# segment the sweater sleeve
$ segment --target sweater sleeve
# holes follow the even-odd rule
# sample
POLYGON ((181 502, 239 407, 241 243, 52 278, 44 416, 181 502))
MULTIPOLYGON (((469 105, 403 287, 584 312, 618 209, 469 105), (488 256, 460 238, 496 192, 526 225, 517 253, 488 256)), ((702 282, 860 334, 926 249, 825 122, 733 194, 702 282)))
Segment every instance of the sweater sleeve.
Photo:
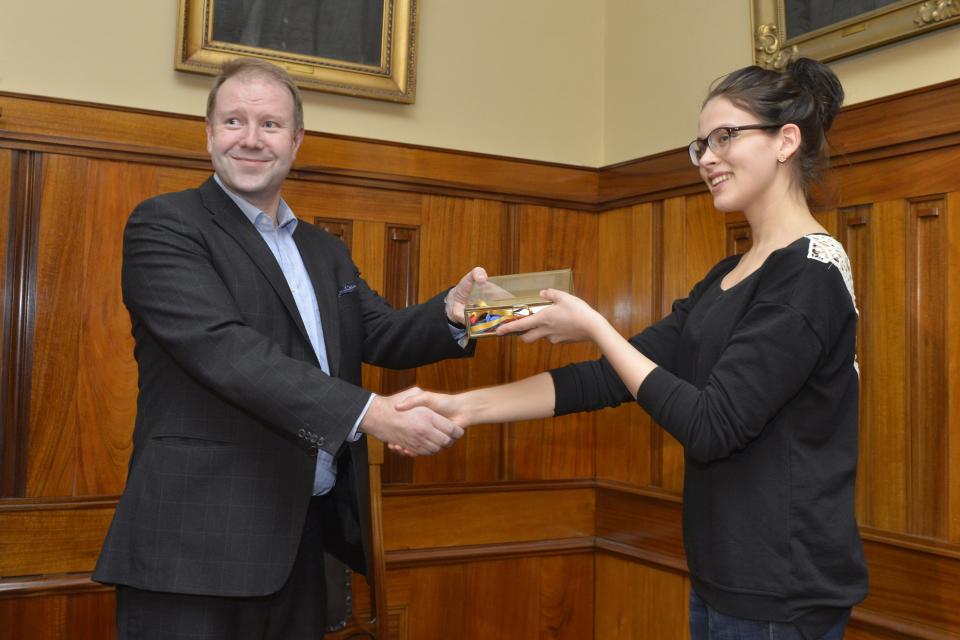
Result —
POLYGON ((738 325, 702 389, 679 378, 666 368, 658 367, 645 380, 638 391, 637 402, 682 444, 688 457, 702 463, 723 458, 744 447, 757 436, 783 406, 798 393, 814 369, 823 351, 823 344, 804 316, 789 305, 762 303, 751 308, 738 325))
MULTIPOLYGON (((555 417, 581 411, 589 411, 618 406, 624 402, 633 400, 633 396, 606 358, 593 361, 576 363, 549 371, 553 379, 555 391, 555 417)), ((676 355, 686 319, 702 293, 729 260, 725 260, 712 270, 704 280, 695 285, 688 296, 674 301, 670 314, 628 340, 635 348, 658 365, 673 373, 677 372, 676 355)))

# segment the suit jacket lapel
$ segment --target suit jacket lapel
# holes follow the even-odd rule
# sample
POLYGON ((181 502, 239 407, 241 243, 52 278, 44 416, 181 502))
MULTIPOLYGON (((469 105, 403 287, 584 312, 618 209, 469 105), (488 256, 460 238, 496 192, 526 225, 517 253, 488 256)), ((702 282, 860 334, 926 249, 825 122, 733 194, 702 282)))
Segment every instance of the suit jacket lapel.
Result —
POLYGON ((328 252, 323 252, 317 244, 310 242, 310 234, 302 226, 310 224, 300 219, 293 237, 312 283, 319 308, 327 358, 331 376, 337 376, 339 372, 340 349, 338 288, 333 261, 328 252))
POLYGON ((211 177, 199 189, 203 203, 214 215, 213 220, 218 226, 235 239, 261 271, 277 293, 303 338, 309 343, 309 338, 302 319, 284 275, 272 253, 256 229, 233 202, 211 177))

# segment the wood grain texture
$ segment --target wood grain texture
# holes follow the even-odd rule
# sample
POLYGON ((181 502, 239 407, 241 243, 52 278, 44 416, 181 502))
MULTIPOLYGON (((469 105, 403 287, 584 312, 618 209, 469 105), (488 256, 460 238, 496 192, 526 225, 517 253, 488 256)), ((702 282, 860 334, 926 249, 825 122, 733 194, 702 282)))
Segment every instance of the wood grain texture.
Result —
POLYGON ((953 543, 960 543, 960 393, 956 393, 960 386, 960 342, 960 221, 960 194, 952 192, 946 195, 947 211, 946 236, 947 266, 945 272, 947 302, 946 307, 946 341, 945 345, 947 388, 946 400, 947 420, 947 474, 948 496, 947 501, 948 523, 948 539, 953 543))
MULTIPOLYGON (((490 275, 502 274, 509 259, 509 250, 502 241, 507 225, 507 210, 503 203, 427 196, 423 200, 422 221, 424 255, 429 256, 430 266, 420 271, 420 300, 425 299, 452 287, 475 266, 484 266, 490 275)), ((484 482, 502 479, 501 454, 502 425, 477 425, 470 428, 456 445, 434 456, 417 459, 414 464, 414 482, 484 482)), ((418 369, 416 376, 416 385, 426 389, 455 392, 473 388, 490 386, 503 382, 500 365, 509 341, 493 338, 477 341, 474 358, 446 361, 418 369)))
MULTIPOLYGON (((492 199, 511 197, 588 204, 596 200, 598 177, 595 169, 452 151, 318 133, 308 132, 298 153, 294 175, 328 181, 352 181, 375 187, 415 188, 426 192, 443 190, 464 195, 480 194, 492 199)), ((202 118, 71 102, 0 92, 3 137, 23 145, 66 147, 79 153, 101 152, 128 159, 138 156, 147 162, 197 167, 209 166, 202 118)))
POLYGON ((568 639, 577 640, 593 637, 593 556, 586 554, 526 558, 517 560, 481 562, 406 570, 388 575, 391 585, 402 585, 402 590, 391 587, 390 608, 409 602, 408 637, 412 639, 439 640, 446 638, 462 638, 466 640, 485 640, 492 638, 568 639))
POLYGON ((401 495, 387 494, 384 498, 384 544, 386 550, 451 547, 455 546, 572 538, 592 536, 594 532, 594 493, 591 489, 519 490, 504 492, 454 493, 434 495, 401 495))
POLYGON ((22 509, 6 505, 0 511, 0 578, 4 577, 92 571, 113 512, 115 502, 74 505, 60 503, 36 505, 24 505, 22 509))
MULTIPOLYGON (((572 267, 575 293, 593 306, 597 304, 598 226, 597 216, 580 212, 526 206, 521 209, 519 225, 520 243, 519 272, 531 272, 572 267)), ((506 478, 522 480, 549 478, 578 478, 594 476, 594 414, 576 414, 546 421, 531 421, 509 425, 510 466, 506 478)), ((598 354, 593 344, 553 345, 540 343, 526 344, 516 338, 509 338, 512 355, 511 380, 518 380, 572 362, 596 358, 598 354)))
POLYGON ((652 638, 668 638, 681 640, 689 637, 688 613, 689 581, 684 575, 604 553, 597 553, 595 582, 596 604, 594 635, 595 639, 644 640, 652 638))
POLYGON ((150 166, 103 161, 91 163, 87 180, 90 186, 83 214, 84 219, 80 330, 78 346, 77 413, 80 427, 78 435, 78 465, 74 492, 76 496, 118 495, 125 484, 137 398, 137 374, 129 316, 123 304, 120 283, 123 231, 127 218, 136 205, 156 192, 156 171, 150 166))
POLYGON ((111 589, 90 593, 63 593, 34 597, 6 598, 0 597, 0 640, 105 640, 116 637, 115 614, 115 598, 111 589))
MULTIPOLYGON (((11 175, 12 151, 5 149, 0 149, 0 300, 4 300, 4 304, 0 306, 0 345, 6 344, 6 337, 8 333, 9 312, 7 308, 8 294, 8 275, 9 235, 11 204, 11 175)), ((3 358, 3 350, 0 346, 0 358, 3 358)), ((6 362, 2 362, 6 369, 6 362)), ((2 383, 2 376, 0 376, 0 383, 2 383)))
POLYGON ((74 496, 78 459, 79 421, 77 397, 81 329, 85 224, 83 205, 87 197, 89 160, 67 156, 47 156, 44 160, 44 179, 40 207, 39 247, 36 271, 36 303, 33 352, 30 427, 26 495, 33 497, 74 496))
MULTIPOLYGON (((602 213, 599 222, 598 310, 625 338, 644 330, 659 317, 659 273, 658 269, 660 216, 651 203, 602 213)), ((661 451, 653 449, 652 431, 654 427, 648 414, 634 402, 628 402, 620 407, 603 411, 595 417, 596 433, 596 477, 604 479, 617 480, 643 486, 653 485, 654 456, 659 457, 661 451)))
POLYGON ((871 408, 869 419, 862 423, 870 432, 870 475, 862 478, 869 485, 871 519, 863 524, 895 532, 907 531, 908 509, 907 497, 909 432, 907 384, 908 379, 906 340, 907 334, 906 246, 903 240, 908 232, 905 202, 899 200, 879 202, 875 205, 869 222, 873 262, 866 275, 873 280, 868 287, 872 297, 863 301, 864 349, 870 354, 861 365, 862 384, 865 401, 871 408), (883 263, 889 264, 892 268, 884 268, 883 263))
POLYGON ((907 266, 907 343, 909 379, 909 421, 910 440, 907 454, 909 469, 907 500, 909 507, 908 532, 915 535, 941 539, 948 538, 948 426, 946 419, 947 381, 946 342, 947 283, 944 276, 948 257, 946 251, 946 200, 942 197, 908 201, 907 266))

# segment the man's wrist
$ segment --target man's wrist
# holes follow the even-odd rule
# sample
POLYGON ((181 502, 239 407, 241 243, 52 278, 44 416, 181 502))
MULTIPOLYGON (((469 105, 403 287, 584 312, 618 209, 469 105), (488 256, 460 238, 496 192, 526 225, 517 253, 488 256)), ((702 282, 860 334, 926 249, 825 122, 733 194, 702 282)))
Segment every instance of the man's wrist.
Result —
POLYGON ((463 322, 464 318, 458 318, 454 317, 454 305, 450 301, 450 297, 453 293, 454 289, 449 289, 444 299, 444 311, 449 324, 459 330, 465 330, 466 328, 463 322))

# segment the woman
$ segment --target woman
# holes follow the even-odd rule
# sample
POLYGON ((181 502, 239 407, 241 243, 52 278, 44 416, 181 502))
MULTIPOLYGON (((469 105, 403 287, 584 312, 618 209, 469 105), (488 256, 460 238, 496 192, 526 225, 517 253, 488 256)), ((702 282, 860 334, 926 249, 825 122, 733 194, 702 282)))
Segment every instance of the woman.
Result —
POLYGON ((404 406, 429 405, 462 425, 532 419, 612 406, 634 399, 685 447, 684 537, 691 578, 690 624, 692 638, 841 638, 852 607, 867 595, 866 568, 853 506, 857 453, 859 375, 855 355, 857 314, 848 259, 843 249, 811 215, 807 201, 809 188, 827 162, 825 135, 842 103, 844 93, 835 75, 821 63, 801 58, 781 72, 750 66, 728 75, 709 93, 699 117, 700 136, 688 146, 719 211, 743 211, 752 229, 753 246, 745 254, 721 260, 662 321, 626 341, 596 310, 574 296, 550 290, 543 293, 556 304, 535 315, 500 327, 498 334, 519 333, 523 340, 595 341, 604 357, 599 361, 574 364, 507 385, 450 396, 423 392, 408 399, 404 406))

